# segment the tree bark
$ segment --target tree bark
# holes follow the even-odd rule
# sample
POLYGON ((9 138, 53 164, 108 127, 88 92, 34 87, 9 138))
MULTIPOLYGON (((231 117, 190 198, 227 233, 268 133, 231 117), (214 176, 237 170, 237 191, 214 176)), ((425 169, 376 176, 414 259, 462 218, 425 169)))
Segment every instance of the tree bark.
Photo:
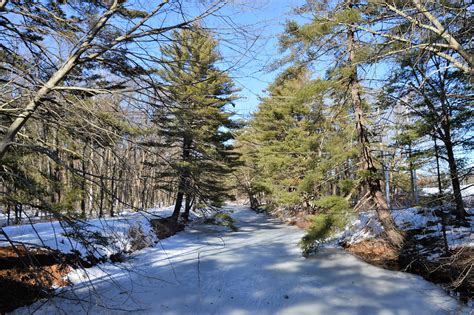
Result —
POLYGON ((86 179, 86 160, 85 160, 87 149, 87 143, 86 143, 83 148, 83 155, 81 163, 82 173, 81 184, 81 188, 82 194, 80 203, 81 213, 82 218, 86 218, 86 198, 87 194, 86 192, 87 188, 86 179))
MULTIPOLYGON (((174 210, 172 216, 173 220, 178 220, 180 212, 182 206, 183 198, 185 194, 188 189, 189 169, 188 165, 186 165, 180 169, 179 174, 179 179, 178 190, 174 210)), ((185 164, 189 161, 190 153, 190 149, 192 141, 186 134, 183 138, 182 151, 182 160, 185 164)))
POLYGON ((0 11, 3 11, 5 8, 8 2, 8 0, 0 0, 0 11))
POLYGON ((347 35, 347 47, 349 56, 348 58, 349 64, 352 68, 351 74, 349 78, 349 86, 352 102, 354 109, 359 143, 360 143, 366 171, 368 175, 365 182, 368 186, 370 195, 375 202, 377 215, 384 229, 389 242, 393 247, 401 247, 404 242, 404 236, 397 228, 392 217, 388 204, 383 194, 381 181, 378 177, 378 171, 373 157, 370 150, 370 142, 368 137, 367 130, 364 124, 364 112, 361 94, 361 89, 357 72, 357 67, 355 64, 355 27, 349 27, 347 35))
POLYGON ((446 151, 447 155, 450 174, 451 181, 452 185, 454 199, 456 207, 455 208, 455 214, 457 219, 461 220, 465 220, 466 214, 464 207, 461 190, 457 167, 453 149, 453 145, 450 139, 448 137, 445 142, 446 151))
POLYGON ((112 160, 113 167, 112 165, 111 179, 111 183, 110 194, 111 194, 110 199, 110 207, 109 212, 111 217, 114 217, 115 213, 114 210, 115 202, 117 199, 117 194, 116 196, 117 190, 115 177, 116 175, 116 162, 114 157, 112 160))
POLYGON ((416 206, 419 202, 417 185, 417 181, 416 170, 413 164, 412 159, 412 147, 410 143, 408 146, 409 170, 410 168, 410 178, 412 197, 412 201, 416 206))
POLYGON ((185 223, 187 223, 189 219, 189 216, 190 212, 193 202, 193 198, 191 194, 189 193, 186 194, 185 203, 185 210, 182 216, 185 223))
POLYGON ((442 140, 445 146, 453 192, 454 197, 455 207, 454 211, 457 219, 463 221, 464 221, 466 217, 466 213, 464 207, 461 191, 459 178, 457 165, 454 153, 454 145, 452 141, 452 137, 451 128, 452 128, 451 117, 448 100, 446 94, 446 88, 444 80, 440 80, 440 89, 439 94, 442 107, 442 114, 441 127, 443 131, 438 134, 444 134, 444 137, 440 140, 442 140))
POLYGON ((109 18, 115 13, 118 8, 118 1, 115 0, 108 11, 99 19, 79 47, 66 61, 50 78, 35 94, 23 110, 7 129, 3 138, 0 143, 0 160, 2 160, 8 148, 14 141, 17 134, 37 109, 43 98, 47 96, 74 68, 78 63, 80 57, 89 48, 92 41, 103 27, 104 27, 109 18))
POLYGON ((99 215, 98 213, 99 218, 102 218, 103 216, 104 197, 104 184, 103 175, 101 175, 100 180, 100 185, 99 208, 99 215))
POLYGON ((439 193, 439 194, 440 199, 443 193, 441 178, 440 168, 439 157, 439 149, 437 143, 437 141, 435 137, 433 137, 435 151, 436 163, 437 177, 437 181, 439 193))

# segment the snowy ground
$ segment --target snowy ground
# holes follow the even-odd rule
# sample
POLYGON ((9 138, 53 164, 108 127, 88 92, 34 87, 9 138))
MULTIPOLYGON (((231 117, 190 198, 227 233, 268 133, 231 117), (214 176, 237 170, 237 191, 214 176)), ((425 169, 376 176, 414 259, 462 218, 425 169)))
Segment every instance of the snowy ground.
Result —
POLYGON ((363 262, 339 249, 324 249, 310 259, 303 258, 297 245, 304 232, 295 227, 285 225, 273 219, 238 206, 232 206, 233 216, 239 228, 239 232, 229 232, 207 226, 195 225, 191 228, 159 243, 153 247, 136 252, 130 260, 117 265, 101 264, 87 270, 87 275, 80 271, 71 272, 70 277, 75 285, 62 290, 58 296, 45 303, 39 302, 29 307, 19 309, 15 312, 19 314, 36 311, 40 314, 68 313, 115 314, 134 312, 145 314, 385 314, 468 314, 470 312, 436 286, 415 275, 381 269, 363 262))
MULTIPOLYGON (((395 222, 399 228, 406 231, 418 229, 422 231, 416 236, 420 239, 427 237, 443 237, 441 219, 434 214, 434 209, 427 209, 416 207, 396 210, 392 211, 395 222)), ((380 223, 377 218, 375 211, 360 212, 357 218, 343 231, 328 240, 328 244, 336 244, 342 242, 346 242, 350 244, 354 244, 367 239, 376 238, 384 231, 380 223)), ((474 247, 474 209, 467 209, 469 216, 469 226, 455 226, 449 225, 445 226, 447 243, 450 249, 454 249, 460 247, 474 247)))
MULTIPOLYGON (((463 198, 465 204, 469 206, 469 207, 473 207, 474 205, 474 184, 469 184, 467 185, 462 185, 461 188, 461 194, 463 198)), ((425 187, 421 189, 421 194, 424 195, 436 195, 439 193, 439 189, 436 187, 425 187)), ((450 188, 445 189, 444 193, 452 193, 452 187, 448 187, 450 188)))
MULTIPOLYGON (((23 242, 51 248, 66 253, 77 251, 84 257, 91 254, 97 258, 106 257, 116 253, 129 251, 131 246, 131 241, 129 234, 131 227, 140 228, 144 233, 150 237, 149 243, 152 243, 154 234, 149 223, 149 218, 165 217, 171 215, 172 207, 162 208, 150 209, 145 212, 133 212, 123 211, 117 217, 92 219, 76 223, 80 226, 85 239, 78 238, 74 232, 74 226, 64 222, 55 221, 36 223, 32 225, 28 224, 3 227, 3 231, 7 234, 10 239, 17 242, 23 242), (108 244, 101 244, 100 240, 106 240, 108 244)), ((4 240, 3 235, 0 235, 0 246, 10 246, 9 242, 4 240)))
MULTIPOLYGON (((461 188, 461 193, 463 197, 465 197, 474 196, 474 184, 471 184, 467 185, 462 185, 461 188)), ((439 188, 437 187, 425 187, 421 189, 422 193, 428 195, 434 195, 439 193, 439 188)), ((449 187, 443 192, 447 193, 452 192, 452 187, 449 187)))

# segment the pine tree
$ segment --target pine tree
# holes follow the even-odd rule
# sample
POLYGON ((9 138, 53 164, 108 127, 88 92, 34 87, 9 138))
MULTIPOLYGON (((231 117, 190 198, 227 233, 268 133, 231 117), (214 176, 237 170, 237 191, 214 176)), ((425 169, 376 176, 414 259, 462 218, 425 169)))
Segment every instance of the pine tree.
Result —
POLYGON ((351 187, 355 178, 350 177, 355 151, 352 140, 353 126, 347 123, 347 109, 336 104, 332 100, 338 98, 340 92, 337 88, 337 83, 326 80, 311 80, 307 68, 291 67, 277 77, 268 89, 269 96, 264 98, 249 124, 238 137, 238 149, 242 154, 243 166, 239 175, 253 180, 244 187, 253 204, 265 204, 267 208, 284 208, 292 211, 314 213, 320 210, 318 204, 319 200, 332 195, 346 199, 351 199, 351 187))
POLYGON ((303 64, 313 64, 332 54, 334 62, 326 77, 346 87, 347 93, 343 99, 352 106, 360 151, 360 157, 362 161, 360 173, 363 182, 368 190, 370 199, 374 201, 379 219, 391 244, 399 248, 403 242, 403 236, 396 227, 390 212, 390 208, 382 191, 382 184, 380 166, 373 155, 371 145, 371 133, 367 121, 367 114, 368 104, 364 99, 364 93, 359 72, 360 65, 371 58, 371 49, 356 37, 358 30, 355 25, 364 25, 364 11, 359 6, 359 1, 342 1, 317 3, 309 1, 299 9, 299 13, 311 16, 311 21, 303 25, 299 25, 295 22, 288 22, 286 31, 281 38, 281 46, 291 52, 285 61, 303 64))
MULTIPOLYGON (((471 151, 474 143, 469 131, 474 127, 473 112, 469 105, 469 98, 472 93, 471 83, 468 76, 464 75, 461 71, 450 69, 446 60, 435 55, 426 56, 413 52, 397 59, 400 67, 392 76, 390 84, 386 84, 384 98, 386 103, 392 107, 398 105, 406 107, 410 117, 414 119, 414 123, 407 125, 405 134, 412 135, 410 139, 414 139, 423 142, 437 140, 442 144, 440 157, 447 161, 453 192, 453 198, 455 205, 453 212, 459 220, 464 220, 466 215, 461 193, 459 165, 461 161, 455 154, 456 148, 471 151)), ((430 148, 428 153, 432 156, 434 154, 430 148)))
POLYGON ((177 192, 173 218, 178 219, 184 198, 185 200, 185 210, 182 218, 186 220, 193 205, 199 207, 204 205, 219 206, 227 196, 226 192, 228 188, 225 182, 225 176, 231 172, 232 166, 236 159, 229 141, 233 138, 232 131, 238 125, 231 120, 232 113, 227 109, 235 98, 233 94, 235 90, 232 81, 227 74, 218 69, 218 64, 221 59, 217 49, 217 41, 213 39, 210 33, 196 24, 192 29, 173 32, 173 43, 162 48, 164 68, 158 72, 165 83, 166 110, 157 117, 158 126, 161 134, 165 137, 166 145, 175 149, 175 158, 170 164, 176 172, 177 180, 177 192))
POLYGON ((302 201, 297 189, 302 176, 306 172, 310 154, 309 146, 311 135, 307 127, 307 119, 310 109, 309 104, 296 104, 292 99, 297 91, 308 81, 307 73, 300 73, 296 70, 290 69, 281 74, 268 89, 269 97, 263 99, 250 124, 253 130, 250 136, 257 144, 256 154, 258 154, 261 180, 260 185, 270 194, 275 205, 287 206, 291 208, 301 205, 302 201))

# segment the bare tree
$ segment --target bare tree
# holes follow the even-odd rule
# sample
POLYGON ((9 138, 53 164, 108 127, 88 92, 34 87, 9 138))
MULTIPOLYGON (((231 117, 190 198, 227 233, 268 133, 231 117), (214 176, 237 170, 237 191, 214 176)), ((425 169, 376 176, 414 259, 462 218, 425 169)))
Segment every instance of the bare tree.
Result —
MULTIPOLYGON (((29 97, 29 101, 5 131, 0 142, 0 159, 2 159, 18 133, 42 104, 43 100, 54 90, 68 89, 72 90, 76 88, 70 86, 60 87, 60 83, 66 81, 73 71, 81 65, 96 63, 106 64, 113 63, 110 59, 114 54, 107 55, 108 51, 123 54, 127 53, 127 44, 133 42, 136 46, 141 41, 145 42, 150 39, 174 29, 183 28, 195 21, 203 18, 211 14, 223 6, 225 2, 219 1, 210 5, 204 12, 190 19, 186 19, 179 23, 166 25, 166 12, 164 12, 161 23, 147 23, 156 18, 160 18, 161 14, 167 7, 172 5, 169 0, 164 0, 148 11, 140 12, 131 11, 125 7, 125 3, 116 0, 107 5, 107 2, 101 3, 97 9, 103 11, 95 16, 96 19, 89 18, 93 23, 87 22, 85 27, 77 29, 70 29, 70 31, 80 31, 81 36, 72 36, 68 38, 73 47, 68 55, 52 74, 45 78, 45 82, 35 86, 29 97), (122 26, 126 22, 130 22, 131 26, 122 26)), ((56 15, 55 12, 44 13, 46 9, 39 4, 36 5, 46 17, 39 15, 34 15, 32 8, 13 3, 9 6, 4 3, 3 8, 4 12, 2 18, 8 21, 9 15, 18 15, 33 21, 46 19, 51 19, 56 23, 41 23, 44 32, 52 32, 51 26, 63 26, 75 22, 56 15)), ((29 41, 21 31, 5 27, 5 31, 17 36, 23 41, 29 41)), ((40 52, 45 52, 44 48, 40 42, 37 46, 40 52)), ((26 42, 26 47, 30 47, 32 43, 26 42)), ((63 14, 67 10, 60 10, 63 14)), ((28 25, 21 25, 27 29, 28 25)), ((87 90, 80 87, 76 89, 87 90)))

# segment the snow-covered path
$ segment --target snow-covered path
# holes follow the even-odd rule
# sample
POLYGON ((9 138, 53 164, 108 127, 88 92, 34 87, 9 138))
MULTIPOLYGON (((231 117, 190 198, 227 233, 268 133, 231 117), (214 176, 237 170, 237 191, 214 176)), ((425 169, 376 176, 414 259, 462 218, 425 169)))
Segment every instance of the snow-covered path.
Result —
MULTIPOLYGON (((133 258, 118 266, 103 265, 88 269, 89 281, 80 280, 80 272, 74 276, 75 285, 41 307, 37 313, 43 314, 64 313, 118 314, 130 311, 146 314, 399 314, 456 314, 460 305, 437 287, 416 276, 404 273, 388 271, 369 265, 338 249, 324 249, 315 257, 308 259, 302 257, 297 245, 303 232, 296 228, 282 224, 275 220, 242 207, 234 206, 234 217, 239 228, 238 232, 219 232, 202 226, 190 229, 164 241, 154 247, 137 252, 133 258)), ((41 305, 37 303, 28 308, 18 309, 18 313, 31 312, 41 305)))

